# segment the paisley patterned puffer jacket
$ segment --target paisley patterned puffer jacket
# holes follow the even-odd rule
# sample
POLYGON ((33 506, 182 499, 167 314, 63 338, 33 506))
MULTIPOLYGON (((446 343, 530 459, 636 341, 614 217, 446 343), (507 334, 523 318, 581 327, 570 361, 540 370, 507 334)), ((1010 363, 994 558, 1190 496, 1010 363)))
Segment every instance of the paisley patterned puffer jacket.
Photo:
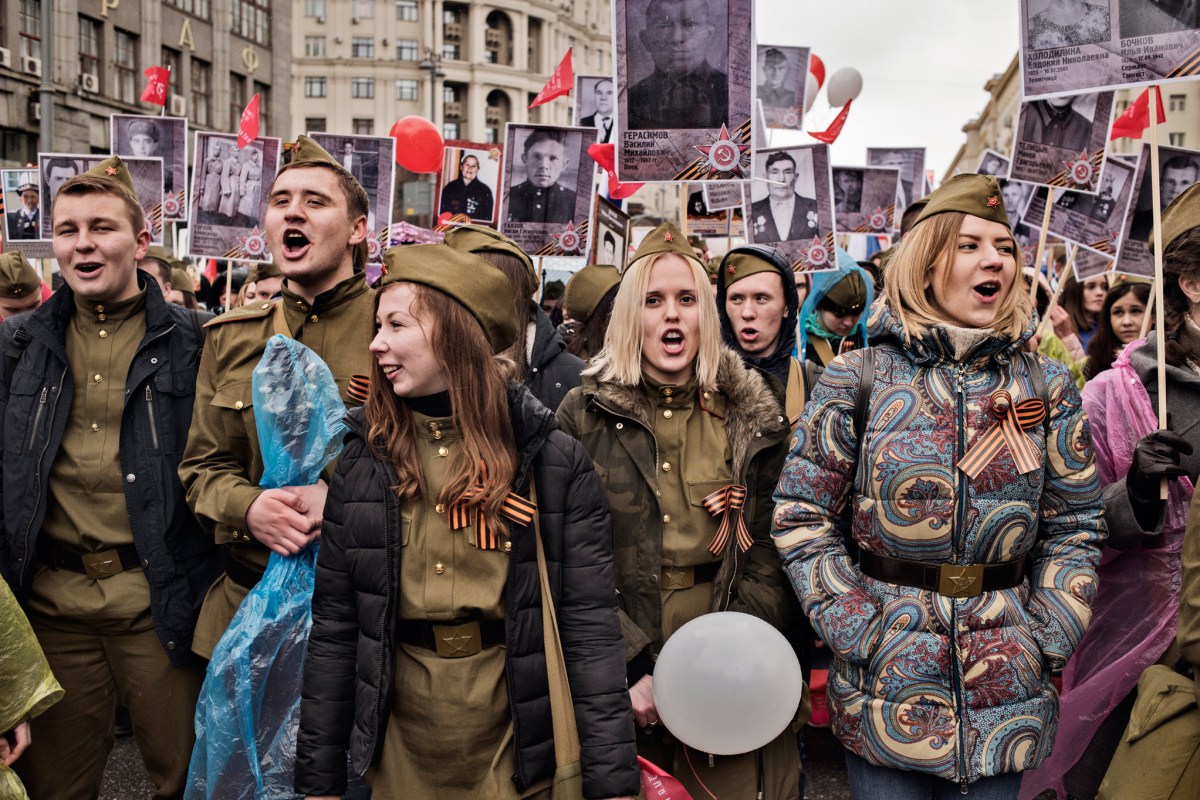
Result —
POLYGON ((1025 433, 1041 466, 1020 475, 1006 445, 973 480, 956 467, 966 451, 998 423, 992 399, 1006 389, 1015 404, 1038 397, 1018 348, 1033 332, 1032 324, 1015 342, 992 335, 977 341, 957 359, 954 332, 938 327, 904 345, 903 327, 882 300, 874 309, 870 335, 892 345, 876 348, 874 380, 862 449, 854 415, 863 351, 847 353, 831 362, 805 410, 777 490, 773 537, 812 626, 836 655, 827 690, 835 733, 845 747, 876 765, 912 770, 959 782, 1036 767, 1051 750, 1057 722, 1057 696, 1049 675, 1069 658, 1087 627, 1105 529, 1088 424, 1075 386, 1063 364, 1039 356, 1046 383, 1047 417, 1025 433), (864 575, 846 551, 847 531, 863 551, 925 563, 990 564, 1029 558, 1025 582, 1018 586, 956 600, 934 591, 878 581, 864 575))

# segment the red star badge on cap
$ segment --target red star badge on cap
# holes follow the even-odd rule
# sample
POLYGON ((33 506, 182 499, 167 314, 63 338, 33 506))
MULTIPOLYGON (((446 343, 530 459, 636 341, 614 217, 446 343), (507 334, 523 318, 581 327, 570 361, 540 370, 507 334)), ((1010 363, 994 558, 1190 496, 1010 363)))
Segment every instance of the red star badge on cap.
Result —
POLYGON ((992 196, 987 199, 987 206, 990 208, 996 208, 999 204, 999 198, 996 196, 992 196))
POLYGON ((111 167, 106 168, 106 174, 113 177, 117 172, 117 168, 109 166, 111 167))
POLYGON ((731 264, 731 265, 727 266, 727 273, 730 275, 735 275, 736 273, 736 268, 735 266, 731 264))
POLYGON ((668 242, 672 242, 673 238, 672 234, 668 231, 664 233, 664 240, 668 242))

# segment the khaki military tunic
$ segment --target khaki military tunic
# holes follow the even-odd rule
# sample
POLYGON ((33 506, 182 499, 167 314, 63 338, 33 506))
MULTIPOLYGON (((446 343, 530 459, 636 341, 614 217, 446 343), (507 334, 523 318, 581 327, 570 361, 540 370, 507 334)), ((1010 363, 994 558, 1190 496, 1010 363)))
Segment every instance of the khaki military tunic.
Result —
MULTIPOLYGON (((505 648, 497 645, 463 658, 444 658, 425 648, 397 643, 394 700, 385 731, 381 761, 366 774, 375 800, 407 800, 411 798, 478 798, 482 800, 539 797, 546 793, 545 782, 519 795, 511 778, 514 773, 513 727, 505 677, 505 648)), ((480 550, 471 543, 475 527, 450 531, 445 510, 436 497, 462 439, 449 418, 436 418, 414 413, 419 457, 423 476, 422 498, 402 504, 399 601, 396 608, 400 621, 504 620, 503 594, 508 572, 507 535, 500 550, 480 550)), ((503 525, 503 521, 489 520, 489 526, 503 525)))
MULTIPOLYGON (((179 471, 191 509, 214 530, 217 543, 230 543, 230 559, 244 571, 261 577, 271 551, 252 537, 245 527, 246 511, 263 490, 258 486, 263 467, 254 417, 251 376, 262 355, 266 341, 275 333, 275 305, 280 302, 289 335, 315 351, 328 365, 348 406, 360 404, 347 396, 346 388, 353 375, 369 376, 374 364, 368 348, 374 333, 374 293, 358 273, 308 303, 284 285, 281 299, 233 310, 208 324, 209 334, 198 373, 192 427, 179 471)), ((225 574, 216 581, 206 597, 194 635, 193 650, 207 659, 248 590, 225 574)))

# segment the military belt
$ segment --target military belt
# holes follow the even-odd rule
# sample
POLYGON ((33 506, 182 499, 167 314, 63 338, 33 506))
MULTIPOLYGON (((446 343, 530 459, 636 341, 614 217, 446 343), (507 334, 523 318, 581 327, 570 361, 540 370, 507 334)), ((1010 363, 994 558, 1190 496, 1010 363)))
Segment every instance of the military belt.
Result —
POLYGON ((402 643, 431 650, 444 658, 459 658, 477 654, 484 649, 505 644, 505 624, 504 620, 480 621, 471 621, 463 623, 434 623, 425 621, 405 620, 398 624, 397 638, 402 643))
POLYGON ((58 544, 42 537, 36 544, 36 553, 38 561, 54 569, 65 569, 84 574, 91 579, 98 580, 114 576, 126 570, 142 567, 135 546, 125 545, 94 553, 78 551, 58 544))
POLYGON ((660 575, 660 588, 665 590, 690 588, 697 584, 712 583, 715 579, 720 567, 720 561, 692 567, 664 567, 660 575))
POLYGON ((1028 559, 1024 558, 1014 561, 982 565, 978 564, 968 565, 945 563, 937 564, 894 558, 865 551, 860 552, 860 568, 863 574, 883 582, 930 590, 951 598, 959 599, 976 596, 984 592, 1016 587, 1024 581, 1027 570, 1028 559))

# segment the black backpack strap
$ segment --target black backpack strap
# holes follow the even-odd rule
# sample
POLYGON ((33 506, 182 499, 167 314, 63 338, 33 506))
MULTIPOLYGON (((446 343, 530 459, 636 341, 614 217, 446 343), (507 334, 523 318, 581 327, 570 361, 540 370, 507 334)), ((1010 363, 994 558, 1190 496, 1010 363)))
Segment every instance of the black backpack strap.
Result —
POLYGON ((805 405, 809 401, 813 389, 819 380, 824 370, 822 366, 806 358, 803 363, 804 381, 804 399, 805 405))
POLYGON ((858 438, 858 444, 860 455, 868 416, 871 392, 875 377, 875 347, 862 348, 862 366, 857 391, 855 410, 855 427, 858 438))
POLYGON ((22 327, 18 327, 14 332, 5 350, 4 357, 4 371, 5 385, 11 387, 12 378, 22 354, 32 340, 31 334, 22 327))
POLYGON ((1032 385, 1034 396, 1042 399, 1046 405, 1047 415, 1049 412, 1049 400, 1045 376, 1037 352, 1021 351, 1032 385))

